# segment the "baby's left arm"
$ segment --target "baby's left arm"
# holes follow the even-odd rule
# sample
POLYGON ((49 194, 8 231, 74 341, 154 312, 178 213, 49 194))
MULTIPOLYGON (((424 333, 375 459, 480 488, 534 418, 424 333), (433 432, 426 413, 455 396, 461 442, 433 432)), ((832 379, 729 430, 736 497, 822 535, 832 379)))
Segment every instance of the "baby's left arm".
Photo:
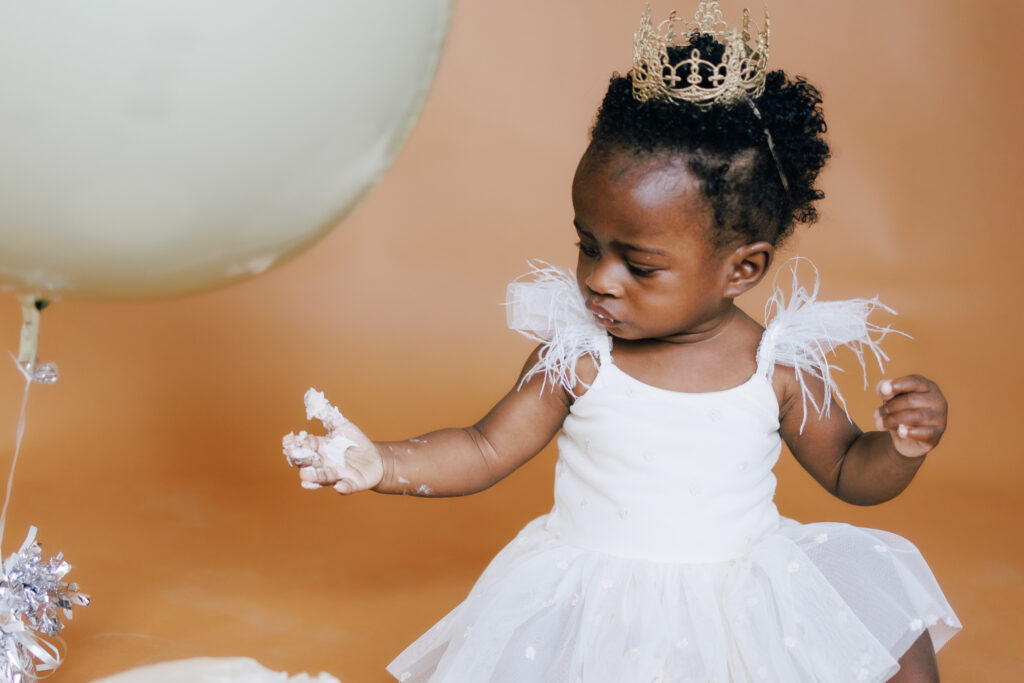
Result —
POLYGON ((880 431, 862 432, 831 397, 824 397, 825 388, 821 382, 806 378, 808 387, 817 399, 831 401, 830 414, 820 416, 808 405, 809 414, 804 418, 804 404, 793 369, 780 367, 783 398, 780 419, 780 432, 793 454, 805 469, 828 490, 844 501, 861 505, 877 504, 892 499, 907 487, 924 460, 924 456, 937 445, 946 426, 947 403, 937 385, 925 377, 913 375, 882 381, 877 388, 882 404, 874 414, 874 426, 880 431))

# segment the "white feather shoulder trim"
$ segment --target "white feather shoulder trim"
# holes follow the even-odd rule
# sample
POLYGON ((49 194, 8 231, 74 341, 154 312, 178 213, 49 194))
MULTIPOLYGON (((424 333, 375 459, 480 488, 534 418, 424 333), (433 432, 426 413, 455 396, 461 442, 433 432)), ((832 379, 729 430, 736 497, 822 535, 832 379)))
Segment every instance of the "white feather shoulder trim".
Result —
POLYGON ((529 338, 543 343, 538 361, 524 376, 520 385, 538 374, 544 374, 543 390, 547 385, 560 386, 570 392, 577 381, 575 370, 579 358, 587 354, 600 363, 607 359, 610 349, 607 332, 598 324, 586 307, 573 273, 540 261, 529 262, 531 270, 507 285, 506 310, 508 327, 529 338))
POLYGON ((792 277, 792 285, 788 300, 781 287, 776 285, 765 309, 766 328, 757 352, 757 370, 770 381, 776 364, 793 367, 801 390, 804 415, 800 431, 806 422, 808 401, 821 416, 829 415, 830 397, 833 393, 845 410, 845 401, 833 377, 833 372, 841 369, 830 363, 829 357, 840 345, 850 348, 859 360, 867 388, 865 354, 872 354, 882 370, 888 358, 879 344, 888 333, 904 334, 886 326, 880 326, 868 321, 870 314, 879 309, 892 314, 897 313, 879 301, 877 297, 834 301, 818 301, 819 282, 817 269, 811 264, 815 274, 811 292, 799 285, 797 279, 797 266, 808 259, 791 259, 788 264, 792 277), (806 384, 806 374, 824 382, 826 393, 820 404, 806 384))

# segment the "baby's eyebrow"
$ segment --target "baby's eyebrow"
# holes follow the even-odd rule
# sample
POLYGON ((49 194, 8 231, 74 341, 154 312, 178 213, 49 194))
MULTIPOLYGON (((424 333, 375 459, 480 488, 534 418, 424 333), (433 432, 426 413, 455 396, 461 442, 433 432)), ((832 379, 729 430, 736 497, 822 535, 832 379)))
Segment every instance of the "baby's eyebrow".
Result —
MULTIPOLYGON (((667 251, 653 247, 647 247, 617 240, 611 243, 612 247, 622 251, 632 251, 661 256, 666 255, 667 251)), ((594 237, 590 232, 580 225, 578 221, 574 219, 573 224, 578 233, 583 236, 593 239, 594 237)))
POLYGON ((663 256, 667 254, 664 250, 653 247, 647 247, 639 245, 618 241, 617 240, 612 242, 612 246, 623 251, 635 251, 649 254, 663 256))

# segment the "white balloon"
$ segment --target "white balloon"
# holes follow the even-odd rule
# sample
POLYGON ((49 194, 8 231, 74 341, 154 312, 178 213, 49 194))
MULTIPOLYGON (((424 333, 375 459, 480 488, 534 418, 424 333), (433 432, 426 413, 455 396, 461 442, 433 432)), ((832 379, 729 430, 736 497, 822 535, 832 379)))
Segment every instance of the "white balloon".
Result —
POLYGON ((386 170, 411 128, 433 76, 447 29, 451 0, 0 0, 0 291, 134 298, 188 293, 256 274, 304 247, 333 227, 386 170))

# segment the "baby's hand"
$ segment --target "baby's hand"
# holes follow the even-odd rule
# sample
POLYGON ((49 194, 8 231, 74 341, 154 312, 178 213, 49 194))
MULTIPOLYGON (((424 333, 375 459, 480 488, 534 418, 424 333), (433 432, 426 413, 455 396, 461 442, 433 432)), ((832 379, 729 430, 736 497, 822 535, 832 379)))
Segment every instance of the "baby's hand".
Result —
POLYGON ((281 442, 289 464, 299 466, 303 487, 314 489, 330 485, 339 493, 348 494, 372 488, 381 482, 383 475, 383 461, 375 445, 352 423, 343 417, 337 409, 327 401, 322 393, 311 389, 304 395, 308 419, 318 418, 327 430, 327 436, 310 435, 303 431, 286 435, 281 442))
POLYGON ((874 414, 876 429, 890 431, 896 450, 906 457, 917 457, 925 455, 937 445, 946 427, 947 411, 947 402, 935 383, 919 375, 911 375, 880 382, 877 389, 884 403, 874 414))

